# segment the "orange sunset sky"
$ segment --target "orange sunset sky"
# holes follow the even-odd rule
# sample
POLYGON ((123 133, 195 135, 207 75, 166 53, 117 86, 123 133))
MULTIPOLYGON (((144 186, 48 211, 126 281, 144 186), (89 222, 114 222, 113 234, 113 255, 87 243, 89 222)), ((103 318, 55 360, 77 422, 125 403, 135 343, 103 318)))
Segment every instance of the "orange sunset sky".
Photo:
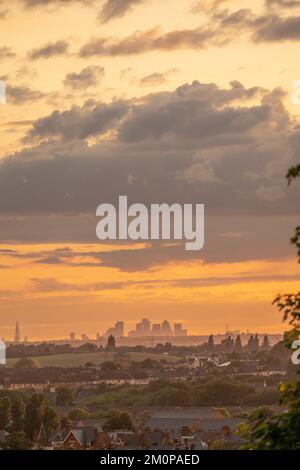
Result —
POLYGON ((243 331, 278 333, 284 330, 280 315, 271 304, 277 293, 299 291, 300 270, 290 239, 299 220, 299 182, 289 187, 284 177, 290 166, 300 162, 300 106, 292 103, 292 82, 300 78, 300 1, 270 0, 164 0, 2 0, 0 4, 0 78, 6 85, 6 104, 0 104, 0 279, 0 337, 12 339, 16 320, 20 322, 22 335, 28 335, 30 339, 63 338, 73 331, 94 336, 102 333, 117 320, 125 320, 127 332, 144 316, 154 321, 182 322, 191 334, 223 333, 226 326, 243 331), (126 194, 131 203, 205 203, 205 248, 199 252, 186 252, 182 243, 120 242, 103 243, 96 239, 96 208, 101 202, 116 203, 120 194, 126 194))

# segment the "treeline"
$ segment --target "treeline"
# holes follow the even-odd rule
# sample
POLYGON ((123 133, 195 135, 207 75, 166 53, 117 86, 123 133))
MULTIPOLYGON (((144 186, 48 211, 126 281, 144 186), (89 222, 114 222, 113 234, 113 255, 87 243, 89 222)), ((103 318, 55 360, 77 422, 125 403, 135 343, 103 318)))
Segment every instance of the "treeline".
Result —
POLYGON ((163 354, 166 353, 183 358, 188 355, 207 353, 221 353, 233 359, 236 358, 249 357, 262 359, 273 355, 273 350, 276 353, 277 348, 281 354, 285 347, 281 341, 271 348, 266 335, 265 340, 259 347, 258 338, 250 336, 248 344, 242 347, 239 337, 234 341, 229 337, 220 344, 214 344, 213 336, 210 336, 208 343, 195 346, 178 346, 170 343, 158 344, 153 347, 148 347, 139 345, 130 347, 117 345, 112 348, 108 343, 106 346, 98 345, 95 343, 87 343, 77 346, 66 343, 54 343, 26 344, 21 343, 11 344, 7 347, 7 357, 12 358, 28 357, 63 354, 82 353, 94 353, 107 350, 128 353, 138 352, 143 353, 163 354))
POLYGON ((77 347, 74 347, 69 344, 43 343, 35 345, 33 344, 12 344, 7 347, 7 357, 10 358, 31 357, 36 356, 55 355, 60 354, 79 353, 83 353, 96 352, 104 350, 104 348, 93 343, 87 343, 77 347))
POLYGON ((278 394, 277 390, 257 392, 254 388, 246 384, 231 380, 210 377, 207 381, 199 382, 190 382, 158 380, 147 385, 143 386, 124 385, 116 388, 102 385, 99 388, 98 393, 82 402, 81 405, 94 412, 98 409, 100 410, 106 407, 121 408, 156 406, 233 406, 249 406, 272 405, 278 403, 278 394))

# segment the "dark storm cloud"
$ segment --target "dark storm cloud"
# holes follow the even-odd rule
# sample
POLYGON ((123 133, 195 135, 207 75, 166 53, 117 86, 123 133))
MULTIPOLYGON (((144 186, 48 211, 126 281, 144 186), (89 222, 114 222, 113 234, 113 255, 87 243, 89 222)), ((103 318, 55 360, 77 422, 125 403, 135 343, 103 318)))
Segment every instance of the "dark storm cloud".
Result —
POLYGON ((50 42, 30 51, 29 50, 28 57, 32 60, 43 59, 47 59, 53 57, 66 54, 68 51, 69 47, 69 43, 65 40, 60 40, 53 43, 50 43, 50 42))
POLYGON ((77 73, 68 73, 64 80, 64 86, 72 88, 74 90, 83 90, 93 86, 96 86, 99 82, 100 78, 104 76, 104 68, 97 66, 90 66, 86 67, 77 73))
POLYGON ((145 0, 107 0, 103 6, 99 16, 100 20, 105 23, 115 18, 122 17, 137 5, 145 3, 145 0))

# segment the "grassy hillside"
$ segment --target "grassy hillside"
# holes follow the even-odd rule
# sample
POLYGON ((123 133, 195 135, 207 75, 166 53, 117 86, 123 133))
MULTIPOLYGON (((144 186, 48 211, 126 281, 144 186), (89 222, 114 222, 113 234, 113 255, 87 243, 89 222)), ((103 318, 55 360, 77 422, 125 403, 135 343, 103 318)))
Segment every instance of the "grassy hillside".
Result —
MULTIPOLYGON (((98 365, 104 362, 113 360, 113 353, 107 352, 97 352, 95 353, 80 353, 64 354, 32 357, 39 365, 41 367, 47 367, 51 366, 60 367, 77 367, 83 365, 88 362, 98 365)), ((142 353, 136 352, 131 352, 130 355, 132 361, 140 362, 146 359, 151 359, 159 361, 162 359, 166 359, 169 361, 175 361, 180 358, 173 356, 165 356, 157 354, 142 353)), ((16 358, 9 358, 7 361, 7 366, 12 367, 18 359, 16 358)))

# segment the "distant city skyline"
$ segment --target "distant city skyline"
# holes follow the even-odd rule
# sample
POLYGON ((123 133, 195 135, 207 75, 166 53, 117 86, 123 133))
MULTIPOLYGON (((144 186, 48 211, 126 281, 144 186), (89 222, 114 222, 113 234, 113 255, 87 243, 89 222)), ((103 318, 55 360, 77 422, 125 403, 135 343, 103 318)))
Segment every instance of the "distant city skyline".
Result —
MULTIPOLYGON (((22 334, 22 324, 17 320, 15 324, 14 334, 13 338, 1 336, 0 331, 0 338, 9 343, 18 343, 41 342, 46 341, 78 343, 95 342, 105 344, 110 335, 114 336, 117 340, 128 340, 130 344, 136 340, 136 344, 148 344, 143 341, 148 338, 149 345, 154 344, 155 339, 166 341, 169 339, 174 341, 181 338, 184 344, 189 344, 189 338, 193 339, 193 343, 196 338, 201 338, 201 341, 211 335, 215 337, 236 337, 239 335, 243 336, 258 335, 262 337, 266 335, 279 338, 281 334, 273 334, 269 332, 246 331, 232 330, 226 324, 224 331, 195 334, 191 333, 185 328, 183 328, 183 323, 179 322, 172 323, 166 319, 159 322, 152 322, 147 318, 143 318, 136 323, 134 329, 130 329, 126 321, 118 320, 113 325, 101 332, 93 332, 89 334, 79 331, 70 331, 66 336, 49 338, 46 337, 37 339, 22 334)), ((126 342, 120 344, 127 344, 126 342)))

